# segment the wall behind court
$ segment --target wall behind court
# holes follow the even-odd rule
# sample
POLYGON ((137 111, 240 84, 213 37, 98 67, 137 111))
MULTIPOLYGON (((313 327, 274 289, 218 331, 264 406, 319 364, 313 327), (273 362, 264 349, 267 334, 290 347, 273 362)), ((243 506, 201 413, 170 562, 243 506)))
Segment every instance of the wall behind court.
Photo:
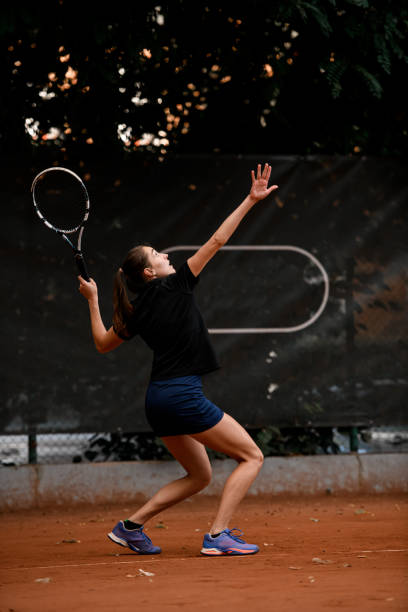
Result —
MULTIPOLYGON (((207 395, 246 426, 330 426, 407 424, 408 367, 408 234, 406 165, 401 159, 337 157, 273 157, 273 179, 280 187, 269 199, 256 205, 228 245, 293 245, 309 251, 322 263, 330 278, 329 302, 319 319, 310 327, 292 334, 217 334, 211 337, 223 368, 204 379, 207 395)), ((73 261, 69 248, 37 219, 31 203, 30 183, 41 167, 22 170, 3 169, 2 200, 7 213, 2 223, 3 299, 4 304, 1 433, 117 431, 149 431, 144 415, 144 393, 149 377, 151 354, 138 338, 103 357, 92 348, 86 301, 78 294, 73 261)), ((138 242, 150 241, 157 249, 202 244, 249 191, 250 171, 261 158, 231 156, 174 157, 161 164, 144 164, 137 160, 115 167, 100 163, 85 168, 69 166, 86 178, 91 198, 91 216, 83 241, 90 272, 99 285, 101 309, 106 325, 111 323, 112 276, 129 248, 138 242)), ((324 288, 322 275, 310 261, 296 252, 234 251, 221 251, 204 272, 197 289, 197 299, 209 328, 245 328, 292 327, 309 319, 321 304, 324 288)), ((178 267, 191 252, 181 250, 171 254, 172 262, 178 267)))

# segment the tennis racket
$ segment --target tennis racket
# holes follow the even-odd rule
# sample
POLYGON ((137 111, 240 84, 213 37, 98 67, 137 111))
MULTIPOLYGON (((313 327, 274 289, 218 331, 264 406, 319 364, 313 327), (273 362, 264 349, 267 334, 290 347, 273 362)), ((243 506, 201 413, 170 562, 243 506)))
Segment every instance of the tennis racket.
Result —
POLYGON ((74 252, 74 256, 79 273, 86 281, 90 279, 81 249, 82 237, 85 225, 89 215, 90 206, 88 192, 81 178, 71 170, 61 167, 51 167, 42 171, 34 178, 31 189, 35 211, 46 226, 56 232, 67 242, 74 252), (75 247, 71 235, 78 231, 77 243, 75 247))

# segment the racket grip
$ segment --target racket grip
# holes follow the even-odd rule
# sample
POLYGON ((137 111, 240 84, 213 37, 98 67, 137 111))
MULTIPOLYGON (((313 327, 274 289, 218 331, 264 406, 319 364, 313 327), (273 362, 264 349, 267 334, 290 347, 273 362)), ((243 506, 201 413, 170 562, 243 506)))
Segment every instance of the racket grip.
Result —
POLYGON ((81 276, 82 276, 88 283, 90 279, 86 264, 82 254, 78 252, 75 256, 75 259, 78 270, 81 276))

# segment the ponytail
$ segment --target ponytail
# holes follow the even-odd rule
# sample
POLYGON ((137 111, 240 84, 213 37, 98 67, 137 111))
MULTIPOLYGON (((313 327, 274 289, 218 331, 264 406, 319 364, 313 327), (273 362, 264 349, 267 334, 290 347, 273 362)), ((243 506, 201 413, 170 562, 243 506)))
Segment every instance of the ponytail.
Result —
POLYGON ((129 251, 121 267, 117 271, 114 279, 113 302, 114 309, 113 316, 113 326, 116 333, 121 337, 125 337, 129 336, 128 325, 134 310, 128 296, 127 289, 136 294, 144 286, 145 282, 143 272, 145 267, 148 267, 149 263, 145 247, 143 245, 135 247, 129 251))
POLYGON ((128 296, 122 268, 119 268, 114 279, 113 304, 114 308, 113 319, 113 325, 115 332, 120 336, 128 336, 127 325, 133 311, 133 307, 130 302, 128 296))

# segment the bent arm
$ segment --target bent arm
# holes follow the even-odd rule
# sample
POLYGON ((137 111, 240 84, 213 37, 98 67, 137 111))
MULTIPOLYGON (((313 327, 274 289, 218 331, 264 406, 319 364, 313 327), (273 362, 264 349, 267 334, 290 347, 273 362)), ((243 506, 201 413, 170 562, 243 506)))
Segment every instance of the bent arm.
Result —
POLYGON ((267 197, 271 192, 277 188, 277 185, 267 186, 271 172, 271 166, 265 164, 263 172, 259 163, 257 171, 257 178, 252 170, 251 172, 252 184, 250 193, 232 213, 228 216, 211 237, 193 256, 188 259, 188 264, 190 269, 194 276, 198 276, 206 265, 218 251, 229 239, 236 230, 243 219, 255 204, 259 201, 267 197))
POLYGON ((80 285, 79 290, 88 301, 92 335, 97 351, 101 353, 106 353, 116 348, 124 342, 115 332, 112 327, 107 330, 103 322, 101 317, 98 299, 98 295, 96 283, 92 279, 88 282, 79 276, 80 285))
POLYGON ((101 317, 98 301, 98 300, 88 301, 91 323, 91 330, 96 349, 100 353, 106 353, 113 350, 124 342, 114 331, 113 327, 110 327, 107 331, 101 317))

